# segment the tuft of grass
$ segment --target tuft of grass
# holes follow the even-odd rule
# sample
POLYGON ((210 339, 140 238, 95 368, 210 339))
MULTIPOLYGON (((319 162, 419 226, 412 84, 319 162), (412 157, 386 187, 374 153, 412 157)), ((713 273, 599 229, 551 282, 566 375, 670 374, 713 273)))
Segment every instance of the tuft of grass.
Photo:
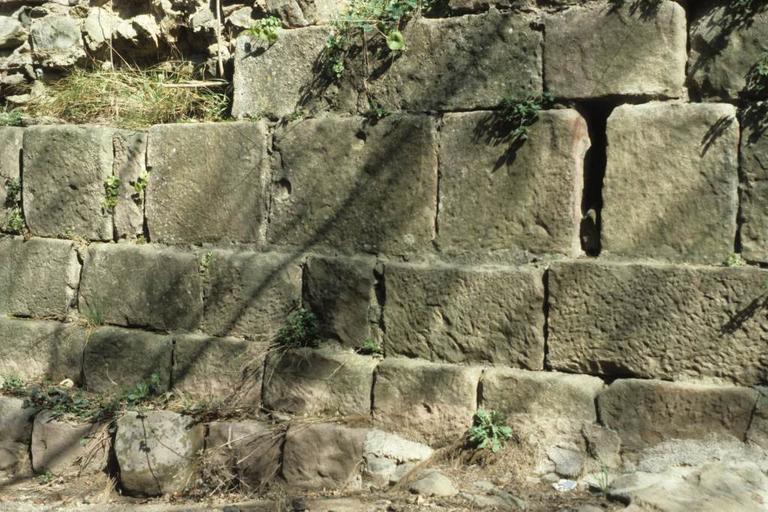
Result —
POLYGON ((363 341, 359 347, 357 347, 357 353, 364 355, 383 355, 383 349, 374 339, 368 338, 363 341))
POLYGON ((289 314, 283 327, 278 331, 276 339, 277 343, 286 347, 316 347, 319 343, 319 327, 317 318, 314 313, 305 309, 301 308, 289 314))
POLYGON ((0 111, 0 126, 21 126, 22 122, 22 112, 18 109, 13 109, 9 110, 5 109, 7 110, 0 111))

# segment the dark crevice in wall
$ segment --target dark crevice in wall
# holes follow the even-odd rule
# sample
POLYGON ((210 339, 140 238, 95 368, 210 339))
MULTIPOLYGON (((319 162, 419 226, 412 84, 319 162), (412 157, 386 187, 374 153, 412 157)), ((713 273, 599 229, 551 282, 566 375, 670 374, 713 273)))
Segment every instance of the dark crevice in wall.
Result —
POLYGON ((748 442, 748 435, 751 429, 755 416, 757 412, 758 405, 760 401, 760 392, 758 389, 753 406, 750 412, 750 416, 744 433, 744 437, 742 438, 742 442, 748 442))
POLYGON ((379 330, 379 334, 381 334, 381 348, 384 356, 386 356, 386 350, 387 348, 384 343, 385 326, 383 314, 386 300, 386 288, 384 270, 384 264, 380 261, 375 264, 373 271, 374 277, 374 298, 377 309, 376 326, 379 330))
POLYGON ((378 366, 373 370, 372 382, 370 392, 370 417, 372 421, 375 419, 375 390, 378 372, 378 366))
POLYGON ((744 171, 742 149, 743 125, 743 121, 740 120, 742 128, 739 131, 739 137, 737 155, 737 170, 738 174, 737 201, 736 228, 734 243, 734 253, 741 254, 742 248, 741 232, 744 221, 742 206, 742 192, 747 185, 747 179, 744 171))
POLYGON ((173 389, 176 385, 175 378, 176 356, 176 345, 177 343, 175 338, 171 338, 171 350, 170 361, 169 380, 168 378, 169 386, 169 391, 173 389))
POLYGON ((443 124, 443 116, 441 115, 437 118, 436 127, 436 136, 437 138, 435 151, 436 153, 436 172, 437 176, 436 181, 436 199, 435 206, 434 231, 432 243, 435 248, 439 250, 438 242, 437 241, 439 233, 440 203, 440 194, 442 177, 441 172, 440 156, 441 148, 441 131, 443 124))
POLYGON ((481 408, 483 404, 483 387, 485 372, 487 370, 483 370, 480 376, 477 387, 476 394, 476 398, 475 411, 481 408))
POLYGON ((543 366, 544 370, 551 371, 551 366, 549 363, 549 309, 549 269, 545 269, 542 277, 543 283, 543 308, 544 322, 543 327, 544 349, 544 357, 543 366))

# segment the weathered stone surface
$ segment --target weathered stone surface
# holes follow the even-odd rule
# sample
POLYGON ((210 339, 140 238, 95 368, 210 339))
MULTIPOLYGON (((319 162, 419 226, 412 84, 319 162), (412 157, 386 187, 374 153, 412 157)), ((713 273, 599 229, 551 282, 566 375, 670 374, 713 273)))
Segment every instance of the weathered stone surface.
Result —
POLYGON ((266 0, 266 10, 271 14, 281 19, 288 27, 303 27, 314 24, 329 22, 340 15, 347 2, 343 0, 266 0))
POLYGON ((756 406, 753 415, 749 430, 747 434, 747 442, 754 444, 768 450, 768 387, 757 387, 758 396, 756 406))
POLYGON ((170 382, 173 346, 171 337, 142 331, 110 327, 97 328, 91 333, 82 358, 86 385, 90 391, 115 394, 149 380, 156 373, 163 388, 167 389, 170 382))
POLYGON ((80 269, 74 245, 68 241, 37 239, 25 241, 21 238, 7 238, 0 240, 0 311, 10 315, 30 317, 64 319, 73 303, 79 279, 80 269))
POLYGON ((106 49, 110 43, 120 19, 108 10, 100 7, 91 7, 83 21, 82 30, 84 41, 90 51, 97 52, 106 49))
POLYGON ((83 41, 80 30, 80 23, 78 19, 65 15, 51 15, 31 20, 30 37, 35 62, 47 67, 62 67, 71 66, 80 62, 86 57, 83 41))
MULTIPOLYGON (((0 210, 8 208, 15 205, 9 204, 8 189, 9 184, 14 183, 18 183, 20 179, 20 170, 23 135, 25 129, 16 127, 0 127, 0 210)), ((5 230, 5 215, 3 215, 2 222, 0 226, 0 230, 5 230)))
POLYGON ((299 425, 289 428, 286 434, 283 458, 282 474, 288 486, 308 489, 338 488, 353 489, 361 487, 361 466, 366 429, 352 428, 330 423, 299 425))
POLYGON ((721 263, 732 253, 736 230, 739 128, 733 106, 721 104, 678 104, 651 103, 642 105, 620 106, 613 111, 607 122, 608 150, 603 192, 604 206, 602 210, 602 246, 605 251, 620 255, 721 263))
POLYGON ((24 407, 24 400, 0 395, 0 476, 12 477, 18 475, 27 475, 31 469, 31 462, 29 456, 29 447, 31 442, 32 424, 36 410, 30 407, 24 407))
POLYGON ((749 388, 631 379, 622 379, 614 382, 598 396, 598 407, 601 423, 618 432, 626 449, 635 450, 664 441, 672 439, 699 438, 709 435, 731 436, 744 440, 757 397, 757 392, 749 388))
POLYGON ((403 253, 427 247, 434 236, 434 220, 436 213, 437 169, 437 148, 435 128, 429 116, 390 116, 372 126, 362 118, 326 116, 293 124, 275 134, 277 152, 281 155, 282 165, 273 177, 271 218, 267 234, 268 241, 275 244, 299 246, 303 248, 319 245, 327 245, 342 251, 403 253))
POLYGON ((220 241, 243 242, 258 242, 267 208, 263 183, 266 148, 266 128, 262 122, 252 123, 226 123, 156 125, 150 129, 148 147, 148 165, 152 172, 146 196, 146 215, 150 238, 154 241, 173 243, 194 243, 220 241))
POLYGON ((454 441, 468 429, 477 406, 477 388, 481 372, 480 367, 468 367, 445 364, 439 364, 404 358, 386 358, 377 368, 374 391, 373 408, 375 421, 389 430, 402 433, 431 445, 435 443, 444 444, 454 441))
POLYGON ((384 487, 399 480, 400 476, 412 468, 418 463, 430 457, 434 452, 429 446, 404 439, 396 435, 376 429, 370 429, 366 435, 363 456, 365 462, 363 475, 377 486, 384 487))
POLYGON ((581 451, 555 446, 551 446, 546 451, 547 455, 554 465, 556 474, 565 478, 576 479, 581 475, 584 465, 584 456, 581 451))
POLYGON ((526 267, 506 268, 494 267, 476 268, 401 264, 389 264, 385 266, 386 300, 384 311, 385 340, 383 345, 388 355, 404 355, 448 362, 490 362, 532 369, 542 369, 544 360, 544 315, 543 311, 544 291, 541 270, 526 267))
POLYGON ((61 125, 57 126, 35 126, 24 129, 23 160, 24 177, 23 206, 25 219, 30 230, 35 235, 66 238, 79 237, 92 240, 111 240, 113 233, 111 214, 104 208, 105 190, 104 185, 107 178, 112 175, 113 161, 112 129, 105 128, 61 125))
POLYGON ((590 144, 585 121, 576 111, 567 109, 541 112, 538 120, 529 130, 528 139, 518 147, 511 139, 511 127, 504 128, 503 121, 490 112, 446 114, 440 134, 440 202, 437 240, 442 250, 484 251, 517 248, 522 251, 576 255, 580 252, 579 232, 580 206, 582 198, 584 156, 590 144))
POLYGON ((300 263, 295 256, 286 254, 215 250, 201 256, 205 261, 204 275, 205 285, 205 304, 202 328, 206 332, 220 336, 230 335, 261 341, 271 341, 284 323, 288 314, 298 306, 301 298, 302 277, 300 263))
POLYGON ((601 466, 604 465, 610 468, 617 468, 622 462, 620 453, 621 447, 621 437, 614 431, 596 424, 588 424, 583 427, 582 432, 587 445, 587 450, 590 456, 594 458, 601 466))
POLYGON ((130 494, 151 495, 168 494, 180 491, 187 485, 194 470, 194 458, 203 447, 205 428, 203 424, 194 424, 193 418, 168 411, 153 410, 141 413, 128 412, 116 421, 117 429, 114 444, 114 451, 120 470, 120 482, 123 489, 130 494))
POLYGON ((420 111, 433 110, 478 109, 494 107, 506 96, 521 98, 542 93, 542 33, 531 26, 533 19, 520 13, 502 14, 494 10, 482 15, 437 19, 420 18, 409 24, 403 32, 409 50, 397 57, 385 71, 370 81, 369 88, 374 97, 387 109, 420 111))
POLYGON ((76 474, 90 474, 104 471, 106 469, 109 446, 106 436, 100 443, 96 437, 100 430, 104 436, 104 426, 88 423, 73 423, 58 419, 52 411, 42 411, 35 418, 32 432, 31 445, 32 466, 36 473, 50 472, 55 475, 76 474))
POLYGON ((80 290, 80 311, 84 314, 98 315, 103 322, 125 326, 146 326, 158 329, 173 330, 192 330, 199 325, 202 314, 202 284, 194 254, 181 252, 168 248, 122 244, 99 245, 89 247, 84 265, 80 290))
POLYGON ((241 421, 239 422, 215 422, 208 425, 208 434, 205 441, 207 456, 218 463, 234 469, 239 479, 250 486, 256 488, 274 481, 280 473, 283 436, 275 429, 266 424, 256 421, 241 421))
POLYGON ((436 470, 428 470, 418 476, 407 488, 413 493, 428 496, 432 496, 447 497, 457 495, 458 491, 452 481, 445 475, 441 472, 436 470))
POLYGON ((28 32, 21 23, 16 18, 7 16, 0 16, 0 49, 6 49, 13 48, 22 44, 27 41, 28 32))
POLYGON ((264 379, 264 408, 309 416, 354 415, 366 415, 370 414, 374 370, 378 361, 372 358, 326 348, 320 349, 301 348, 271 355, 267 361, 264 379))
POLYGON ((147 134, 142 132, 116 131, 114 137, 114 167, 113 174, 120 179, 117 203, 114 209, 114 218, 115 234, 118 239, 136 239, 139 235, 143 235, 144 221, 144 192, 136 189, 142 177, 146 178, 146 156, 147 134))
POLYGON ((764 117, 768 110, 768 102, 761 102, 748 106, 742 119, 742 127, 740 159, 740 169, 742 180, 740 191, 740 214, 742 223, 739 230, 743 257, 751 261, 768 262, 768 172, 765 165, 765 159, 768 154, 768 135, 765 134, 764 117))
POLYGON ((579 261, 552 265, 549 276, 548 360, 552 368, 569 372, 598 374, 610 377, 630 376, 669 379, 712 377, 749 385, 765 382, 768 366, 762 334, 768 323, 763 313, 765 272, 755 268, 733 268, 699 267, 665 264, 631 264, 579 261))
POLYGON ((544 72, 547 90, 558 98, 590 98, 614 95, 642 95, 673 98, 686 96, 684 85, 687 55, 686 13, 682 6, 673 1, 663 0, 653 5, 637 1, 627 2, 618 5, 614 2, 596 2, 584 7, 575 7, 545 17, 546 41, 544 55, 544 72))
POLYGON ((374 288, 376 280, 374 273, 375 260, 371 258, 336 258, 312 257, 307 261, 305 273, 305 303, 316 314, 322 336, 336 339, 346 346, 351 348, 358 347, 367 339, 373 339, 372 323, 377 321, 378 311, 374 288))
POLYGON ((68 377, 74 381, 79 380, 85 334, 83 329, 75 325, 49 321, 18 320, 3 318, 0 322, 0 377, 16 376, 28 381, 50 380, 57 383, 68 377))

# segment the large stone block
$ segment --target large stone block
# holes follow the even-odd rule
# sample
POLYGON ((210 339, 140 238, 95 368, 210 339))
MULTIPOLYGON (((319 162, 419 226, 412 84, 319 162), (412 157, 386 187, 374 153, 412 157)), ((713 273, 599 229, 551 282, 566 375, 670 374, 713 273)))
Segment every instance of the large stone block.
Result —
POLYGON ((266 128, 264 123, 224 123, 157 125, 150 129, 148 145, 148 167, 152 170, 146 196, 146 217, 150 238, 154 241, 173 243, 197 243, 218 241, 241 242, 258 242, 261 238, 262 225, 267 211, 263 179, 266 153, 266 128))
POLYGON ((652 5, 648 2, 594 2, 587 6, 571 8, 545 17, 544 73, 547 90, 558 98, 589 98, 620 95, 639 95, 670 98, 685 97, 685 75, 687 55, 686 13, 682 6, 673 1, 662 0, 652 5))
POLYGON ((21 197, 20 193, 14 194, 8 194, 9 190, 15 190, 20 183, 20 172, 23 136, 23 128, 13 127, 0 127, 0 231, 9 231, 8 224, 9 216, 14 208, 20 206, 21 197))
POLYGON ((477 406, 477 392, 482 368, 435 363, 403 358, 386 358, 377 368, 373 398, 374 421, 390 430, 400 432, 428 444, 446 444, 456 441, 471 425, 477 406))
POLYGON ((502 14, 494 10, 486 14, 438 19, 421 18, 409 24, 403 32, 408 50, 382 66, 382 71, 369 82, 369 90, 381 105, 390 110, 426 111, 431 110, 465 110, 495 107, 506 97, 522 98, 542 94, 542 32, 533 27, 534 18, 518 13, 502 14))
POLYGON ((601 424, 618 431, 625 449, 636 450, 672 439, 703 438, 709 436, 731 436, 741 440, 745 438, 755 404, 757 393, 755 389, 657 381, 626 379, 616 381, 598 396, 598 407, 601 424))
POLYGON ((143 326, 166 330, 193 330, 199 325, 202 314, 202 282, 198 270, 198 262, 193 253, 186 253, 167 248, 126 244, 90 245, 85 261, 80 288, 80 312, 88 316, 97 316, 102 322, 125 326, 143 326))
POLYGON ((55 14, 31 20, 30 40, 33 51, 33 56, 36 63, 48 67, 60 68, 74 65, 80 63, 86 58, 86 54, 80 28, 80 20, 65 14, 55 14))
POLYGON ((8 238, 0 240, 0 311, 9 315, 29 317, 64 319, 75 301, 75 291, 78 286, 80 267, 74 245, 68 241, 37 239, 25 241, 21 238, 8 238))
POLYGON ((743 127, 741 139, 740 168, 742 179, 740 194, 740 213, 742 222, 739 230, 742 249, 742 254, 747 260, 754 261, 768 262, 768 171, 765 165, 765 160, 768 155, 768 137, 765 133, 764 119, 768 109, 768 102, 761 102, 747 108, 747 112, 743 119, 743 127))
POLYGON ((268 358, 264 376, 263 399, 265 409, 287 412, 304 416, 369 415, 371 408, 371 392, 377 360, 373 358, 327 348, 319 349, 302 348, 286 351, 278 351, 268 358))
POLYGON ((602 247, 607 252, 626 256, 722 263, 733 251, 736 232, 739 128, 734 106, 721 104, 680 104, 650 103, 636 106, 620 106, 613 111, 607 122, 608 149, 603 191, 602 230, 602 247))
POLYGON ((516 248, 522 251, 576 255, 580 252, 579 229, 583 182, 583 167, 585 155, 590 144, 585 120, 575 110, 553 110, 539 113, 539 119, 529 130, 528 139, 518 147, 511 140, 511 127, 503 127, 503 122, 490 112, 447 114, 440 132, 440 196, 437 240, 442 251, 495 251, 516 248))
POLYGON ((259 488, 274 481, 280 474, 281 465, 282 447, 284 439, 279 430, 257 421, 220 421, 209 424, 205 444, 207 458, 234 471, 240 481, 253 488, 259 488))
POLYGON ((287 316, 300 303, 302 282, 300 262, 296 257, 286 254, 215 250, 200 257, 205 260, 204 271, 205 288, 204 311, 202 327, 205 332, 220 336, 234 336, 261 341, 271 341, 284 323, 287 316))
POLYGON ((387 355, 405 355, 446 362, 488 362, 532 369, 542 369, 544 361, 544 288, 541 270, 530 267, 505 268, 501 267, 479 267, 427 266, 408 264, 386 264, 385 270, 386 300, 384 310, 384 347, 387 355))
POLYGON ((143 235, 144 225, 144 193, 140 185, 142 178, 146 178, 146 158, 147 136, 146 132, 121 131, 115 131, 113 140, 114 150, 113 174, 120 179, 117 203, 114 209, 114 218, 115 234, 118 239, 136 239, 139 235, 143 235))
POLYGON ((403 253, 428 247, 434 235, 437 187, 437 146, 435 128, 430 117, 405 115, 389 117, 371 126, 363 118, 326 116, 290 125, 275 135, 275 146, 283 164, 273 177, 271 217, 267 234, 268 241, 274 244, 298 246, 304 248, 320 245, 329 245, 335 249, 349 251, 403 253))
POLYGON ((763 334, 768 327, 764 312, 766 272, 755 268, 696 267, 680 265, 604 263, 581 261, 553 264, 549 274, 548 362, 554 369, 578 373, 589 373, 613 377, 630 376, 669 379, 710 377, 749 385, 767 381, 768 369, 763 334))
POLYGON ((0 478, 4 477, 25 476, 31 472, 31 464, 29 453, 32 431, 32 423, 37 410, 31 407, 24 407, 24 400, 0 395, 0 478))
POLYGON ((33 234, 50 237, 79 237, 91 240, 111 240, 113 236, 112 214, 105 208, 105 182, 113 171, 113 129, 106 128, 65 125, 35 126, 25 129, 23 145, 23 209, 27 225, 33 234))
POLYGON ((35 417, 32 434, 30 450, 33 468, 36 473, 50 472, 55 475, 85 475, 106 471, 109 446, 105 430, 107 426, 88 423, 74 423, 57 418, 56 414, 51 411, 42 411, 35 417))

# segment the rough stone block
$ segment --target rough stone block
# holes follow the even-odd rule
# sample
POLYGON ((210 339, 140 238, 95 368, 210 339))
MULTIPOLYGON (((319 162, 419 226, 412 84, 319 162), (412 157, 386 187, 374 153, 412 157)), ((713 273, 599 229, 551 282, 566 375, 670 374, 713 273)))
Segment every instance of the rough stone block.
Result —
POLYGON ((377 321, 378 312, 374 288, 376 281, 374 273, 375 260, 362 258, 338 258, 312 257, 307 261, 305 273, 305 303, 316 314, 322 336, 332 338, 351 348, 358 347, 367 339, 373 339, 372 323, 377 321))
POLYGON ((113 171, 113 129, 106 128, 65 125, 50 126, 35 126, 25 129, 23 144, 23 208, 27 226, 34 235, 52 237, 79 237, 91 240, 111 240, 113 235, 112 214, 104 207, 105 193, 104 183, 113 171))
POLYGON ((544 74, 546 78, 546 89, 557 98, 589 98, 619 95, 638 95, 673 98, 686 96, 685 77, 687 54, 686 13, 682 6, 673 1, 663 0, 653 5, 627 1, 619 6, 614 2, 594 2, 587 6, 571 8, 545 17, 544 74))
POLYGON ((764 382, 768 376, 768 366, 762 334, 768 327, 764 313, 766 272, 755 268, 694 267, 680 265, 603 263, 582 261, 553 264, 549 276, 549 314, 548 361, 554 369, 577 373, 589 373, 613 377, 641 377, 670 379, 711 377, 749 385, 764 382))
POLYGON ((749 443, 754 444, 768 450, 768 387, 756 387, 758 394, 757 401, 749 428, 746 439, 749 443))
POLYGON ((761 102, 747 107, 747 112, 743 119, 743 129, 741 139, 740 166, 741 175, 743 179, 740 190, 740 212, 742 223, 740 227, 740 236, 743 257, 751 261, 768 262, 768 171, 765 167, 765 159, 768 155, 768 138, 762 125, 765 114, 768 113, 768 102, 761 102))
POLYGON ((721 263, 732 253, 736 231, 739 129, 734 106, 721 104, 678 104, 651 103, 642 105, 627 105, 616 108, 608 119, 607 127, 608 149, 603 191, 602 228, 602 248, 608 252, 625 256, 721 263))
POLYGON ((168 411, 155 410, 139 413, 130 411, 116 421, 117 429, 114 444, 114 451, 120 470, 120 484, 128 494, 153 496, 178 492, 191 482, 191 477, 194 471, 194 457, 203 449, 205 430, 204 424, 195 423, 193 418, 168 411))
POLYGON ((163 388, 168 389, 171 373, 173 343, 171 337, 141 331, 110 327, 102 327, 91 332, 82 359, 86 385, 89 390, 102 393, 117 394, 142 382, 149 381, 156 372, 163 388))
POLYGON ((37 411, 33 408, 24 406, 24 399, 0 396, 0 478, 4 477, 25 476, 31 472, 31 462, 29 456, 29 450, 32 432, 32 422, 37 411))
POLYGON ((36 63, 48 67, 58 68, 71 66, 79 63, 86 58, 86 54, 80 28, 80 20, 65 14, 55 14, 32 20, 30 30, 30 40, 33 51, 33 57, 36 63))
POLYGON ((211 458, 216 462, 230 468, 234 468, 240 481, 254 488, 258 488, 275 480, 280 474, 283 437, 278 431, 267 424, 256 421, 240 421, 238 422, 215 422, 208 425, 208 432, 205 443, 207 456, 211 458))
POLYGON ((520 13, 502 14, 495 10, 481 15, 436 19, 420 18, 409 24, 403 31, 408 50, 386 66, 385 70, 369 82, 369 90, 381 105, 390 110, 426 111, 430 110, 483 109, 497 106, 502 99, 509 96, 520 98, 542 94, 542 32, 532 27, 533 18, 520 13))
POLYGON ((79 310, 82 314, 99 317, 103 322, 123 326, 144 326, 166 330, 193 330, 199 325, 202 314, 202 282, 198 269, 198 262, 193 253, 180 252, 170 248, 160 248, 127 244, 111 244, 107 245, 92 245, 88 250, 82 275, 79 310))
POLYGON ((58 419, 52 411, 42 411, 35 417, 32 434, 30 451, 32 458, 32 466, 36 473, 50 472, 55 475, 90 474, 102 472, 106 469, 109 447, 105 430, 106 426, 88 423, 73 423, 58 419), (99 433, 104 439, 98 439, 99 433))
POLYGON ((319 349, 302 348, 274 354, 268 358, 264 378, 264 408, 306 416, 359 415, 369 415, 371 407, 371 390, 373 386, 373 374, 378 361, 373 358, 327 348, 319 349))
POLYGON ((339 17, 348 2, 344 0, 266 0, 266 11, 271 14, 281 19, 283 23, 290 27, 304 27, 310 25, 327 23, 339 17))
POLYGON ((738 439, 745 438, 757 397, 755 389, 672 382, 627 379, 616 381, 598 396, 598 407, 601 423, 618 432, 626 449, 635 450, 672 439, 702 438, 711 435, 732 436, 738 439))
POLYGON ((146 177, 146 158, 147 132, 116 131, 113 139, 114 151, 113 174, 120 179, 117 204, 114 209, 114 218, 115 234, 118 239, 127 239, 132 240, 143 234, 144 226, 144 192, 137 189, 137 185, 142 177, 146 177))
POLYGON ((428 443, 447 444, 457 440, 471 425, 477 406, 477 390, 482 368, 435 363, 403 358, 386 358, 377 368, 374 391, 373 408, 375 422, 389 429, 428 443))
POLYGON ((440 134, 440 199, 437 240, 442 250, 483 251, 516 248, 522 251, 576 255, 580 253, 579 228, 582 195, 584 158, 590 144, 585 121, 575 110, 553 110, 540 113, 538 121, 529 129, 528 139, 516 148, 511 140, 511 129, 502 127, 503 122, 490 112, 446 114, 440 134))
POLYGON ((206 332, 220 336, 234 336, 268 342, 272 340, 290 312, 296 308, 300 302, 302 281, 300 263, 296 257, 287 254, 246 252, 214 250, 201 256, 206 260, 204 271, 205 289, 205 304, 202 328, 206 332))
POLYGON ((23 128, 13 127, 0 127, 0 231, 8 231, 7 223, 12 210, 19 205, 21 198, 19 193, 15 198, 12 194, 9 198, 8 190, 20 184, 20 170, 23 135, 23 128))
POLYGON ((266 127, 262 122, 254 123, 228 123, 157 125, 150 129, 148 145, 148 167, 152 170, 146 197, 146 216, 150 238, 154 241, 173 243, 196 243, 220 241, 241 242, 256 242, 260 240, 263 221, 266 214, 266 201, 263 184, 266 149, 266 127))
POLYGON ((64 319, 75 301, 75 291, 78 286, 80 267, 74 245, 68 241, 36 239, 25 241, 20 238, 8 238, 0 240, 0 311, 10 315, 30 317, 64 319))
POLYGON ((384 310, 384 347, 387 355, 404 355, 446 362, 490 362, 531 369, 542 369, 544 361, 544 288, 541 270, 529 267, 504 268, 500 267, 478 267, 428 266, 408 264, 387 264, 385 268, 386 300, 384 310))
POLYGON ((267 233, 268 241, 274 244, 307 247, 326 245, 342 251, 383 252, 408 252, 427 247, 434 236, 437 186, 437 146, 435 128, 431 119, 425 116, 390 116, 372 126, 362 118, 326 116, 293 124, 275 134, 276 151, 281 155, 282 165, 273 178, 271 219, 267 233))

